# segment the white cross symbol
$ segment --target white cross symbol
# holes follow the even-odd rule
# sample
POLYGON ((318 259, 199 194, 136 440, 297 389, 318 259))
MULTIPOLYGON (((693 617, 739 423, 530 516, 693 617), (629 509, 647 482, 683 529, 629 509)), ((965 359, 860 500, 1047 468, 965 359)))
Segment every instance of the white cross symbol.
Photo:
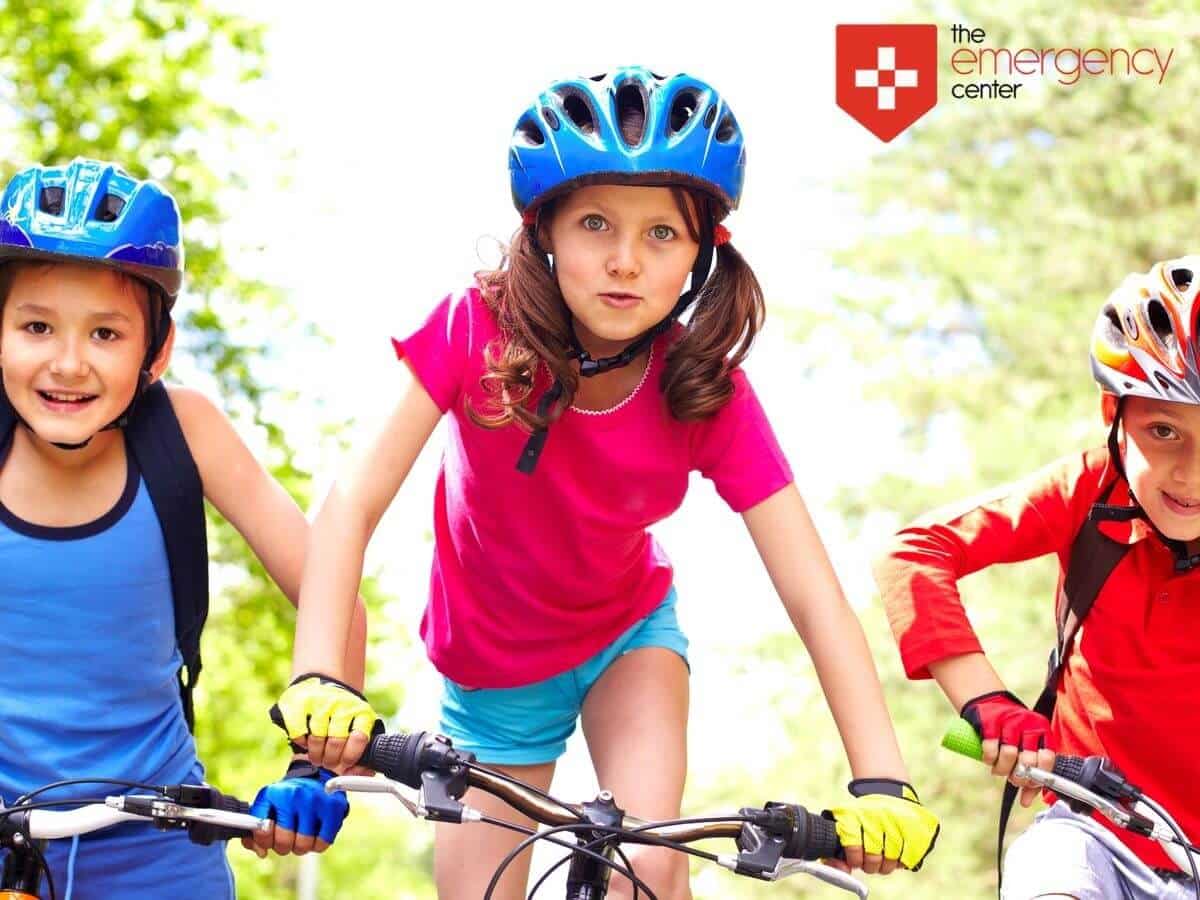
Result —
POLYGON ((894 110, 896 89, 902 87, 916 87, 918 83, 918 71, 914 69, 896 70, 895 65, 895 47, 877 47, 877 69, 855 69, 855 86, 860 88, 865 87, 875 88, 877 92, 877 110, 894 110), (881 80, 892 82, 889 84, 881 84, 881 80), (886 73, 887 77, 881 79, 881 75, 886 73))

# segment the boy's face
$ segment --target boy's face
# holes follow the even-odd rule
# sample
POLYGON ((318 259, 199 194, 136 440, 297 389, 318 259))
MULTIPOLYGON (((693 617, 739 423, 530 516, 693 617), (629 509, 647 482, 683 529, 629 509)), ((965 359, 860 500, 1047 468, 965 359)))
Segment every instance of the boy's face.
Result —
POLYGON ((1200 540, 1200 406, 1130 396, 1124 402, 1122 414, 1125 452, 1124 463, 1129 483, 1138 501, 1154 525, 1169 538, 1185 541, 1200 540))
POLYGON ((148 293, 141 284, 107 269, 66 264, 21 267, 17 270, 0 318, 0 375, 6 392, 17 412, 40 438, 48 442, 77 443, 86 440, 120 415, 132 400, 148 344, 148 293))

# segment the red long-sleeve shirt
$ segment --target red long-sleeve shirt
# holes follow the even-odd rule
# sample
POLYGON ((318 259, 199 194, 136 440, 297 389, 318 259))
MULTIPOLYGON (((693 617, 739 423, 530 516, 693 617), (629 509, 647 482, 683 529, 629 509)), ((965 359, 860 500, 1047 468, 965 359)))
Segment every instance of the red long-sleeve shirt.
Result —
MULTIPOLYGON (((1107 756, 1173 815, 1193 842, 1200 840, 1200 582, 1200 570, 1177 574, 1172 553, 1141 518, 1130 522, 1101 522, 1102 533, 1131 547, 1102 588, 1081 629, 1059 685, 1051 729, 1058 753, 1107 756)), ((983 649, 964 612, 957 587, 958 579, 993 564, 1017 562, 1052 553, 1058 555, 1060 587, 1068 565, 1072 541, 1104 485, 1113 478, 1106 449, 1096 449, 1054 463, 1026 479, 949 509, 939 510, 901 531, 876 568, 876 576, 909 678, 930 678, 929 663, 983 649)), ((1149 865, 1174 868, 1157 843, 1114 828, 1115 833, 1149 865)), ((1128 485, 1120 478, 1107 502, 1114 505, 1130 505, 1128 485)), ((1047 616, 1054 616, 1054 593, 1047 591, 1047 616)))

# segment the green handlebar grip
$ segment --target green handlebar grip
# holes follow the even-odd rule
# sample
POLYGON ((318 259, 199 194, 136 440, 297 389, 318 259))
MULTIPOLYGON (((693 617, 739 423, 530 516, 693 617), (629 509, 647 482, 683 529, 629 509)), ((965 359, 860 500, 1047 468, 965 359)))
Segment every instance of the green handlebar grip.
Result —
POLYGON ((962 718, 955 720, 942 738, 941 745, 945 748, 976 760, 982 760, 982 741, 971 724, 962 718))

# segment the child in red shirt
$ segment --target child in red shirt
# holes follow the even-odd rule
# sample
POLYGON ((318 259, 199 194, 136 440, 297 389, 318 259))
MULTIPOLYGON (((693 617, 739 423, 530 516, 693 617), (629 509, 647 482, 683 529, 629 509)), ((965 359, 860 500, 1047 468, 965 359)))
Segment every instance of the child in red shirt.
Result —
MULTIPOLYGON (((1200 673, 1200 439, 1200 369, 1196 339, 1200 306, 1200 256, 1158 263, 1148 273, 1129 276, 1104 304, 1093 333, 1090 364, 1102 391, 1102 413, 1111 427, 1108 446, 1065 458, 1023 480, 951 511, 941 510, 902 530, 875 572, 909 678, 933 678, 984 740, 984 759, 996 774, 1009 778, 1016 762, 1052 768, 1055 752, 1110 757, 1131 780, 1165 805, 1193 841, 1200 837, 1200 770, 1192 749, 1200 739, 1200 713, 1193 702, 1200 673), (1056 553, 1060 563, 1060 592, 1076 536, 1089 517, 1104 539, 1129 546, 1100 589, 1060 673, 1052 719, 1031 710, 1009 691, 988 661, 962 607, 956 582, 985 567, 1056 553)), ((1123 830, 1111 833, 1058 803, 1012 846, 1004 867, 1004 897, 1193 897, 1194 887, 1180 883, 1177 869, 1157 844, 1123 830)), ((1037 791, 1030 783, 1016 782, 1027 807, 1037 791)))

